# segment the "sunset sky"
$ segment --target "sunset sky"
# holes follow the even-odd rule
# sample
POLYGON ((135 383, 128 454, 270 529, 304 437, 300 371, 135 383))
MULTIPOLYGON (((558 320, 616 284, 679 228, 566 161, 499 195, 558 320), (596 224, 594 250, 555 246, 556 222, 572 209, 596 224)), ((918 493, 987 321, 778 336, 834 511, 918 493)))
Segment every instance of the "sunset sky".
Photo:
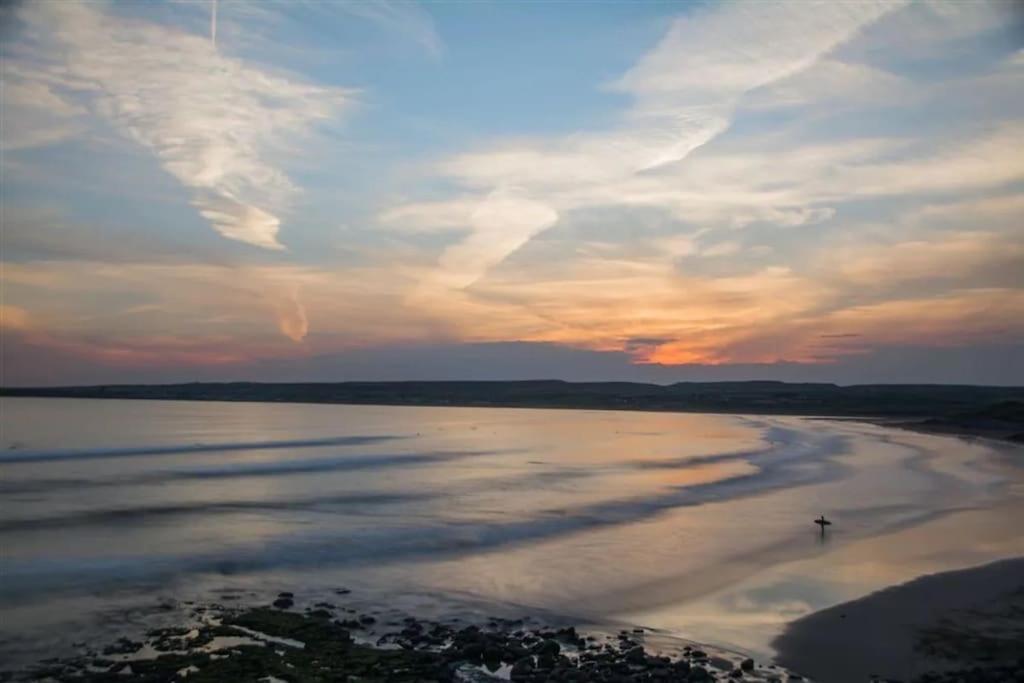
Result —
POLYGON ((766 378, 842 382, 1024 383, 1024 17, 1020 3, 916 2, 435 2, 87 2, 6 3, 0 11, 2 31, 2 305, 4 385, 149 381, 542 378, 659 381, 766 378))

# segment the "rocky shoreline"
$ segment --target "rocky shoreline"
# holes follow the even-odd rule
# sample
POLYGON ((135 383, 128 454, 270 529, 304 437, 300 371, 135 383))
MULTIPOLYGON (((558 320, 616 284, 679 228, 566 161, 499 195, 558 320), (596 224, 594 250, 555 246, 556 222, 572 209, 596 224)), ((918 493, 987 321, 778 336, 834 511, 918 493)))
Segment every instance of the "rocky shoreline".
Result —
POLYGON ((740 680, 776 683, 805 680, 774 665, 759 664, 740 655, 692 645, 660 646, 647 641, 651 632, 640 628, 614 633, 585 633, 574 627, 542 626, 523 619, 490 619, 480 624, 435 621, 410 617, 386 619, 342 604, 348 591, 339 588, 336 600, 305 603, 290 592, 282 592, 269 604, 239 608, 221 605, 189 606, 190 623, 148 630, 142 638, 121 637, 110 644, 82 646, 78 655, 44 661, 24 670, 0 674, 0 680, 103 681, 262 681, 266 683, 328 681, 481 681, 508 680, 520 682, 563 681, 713 681, 740 680))
MULTIPOLYGON (((328 602, 322 595, 304 598, 287 591, 247 606, 164 602, 160 608, 169 612, 184 607, 177 624, 149 629, 137 636, 123 635, 107 643, 77 642, 77 654, 44 660, 17 671, 0 671, 0 681, 40 681, 102 683, 130 681, 159 682, 257 681, 263 683, 305 683, 334 681, 443 682, 479 683, 504 680, 520 683, 561 682, 679 682, 742 681, 778 683, 809 680, 778 665, 759 663, 738 653, 698 645, 640 627, 614 632, 547 624, 531 619, 492 618, 474 623, 458 618, 435 620, 398 615, 394 610, 356 609, 347 589, 336 589, 328 602)), ((989 683, 1024 680, 1024 661, 989 661, 971 666, 913 677, 915 683, 989 683)), ((967 639, 946 629, 929 635, 930 647, 962 647, 967 639)), ((863 680, 878 683, 886 679, 870 675, 863 680)), ((818 680, 830 680, 827 666, 818 680)), ((833 662, 843 669, 842 657, 833 662)))

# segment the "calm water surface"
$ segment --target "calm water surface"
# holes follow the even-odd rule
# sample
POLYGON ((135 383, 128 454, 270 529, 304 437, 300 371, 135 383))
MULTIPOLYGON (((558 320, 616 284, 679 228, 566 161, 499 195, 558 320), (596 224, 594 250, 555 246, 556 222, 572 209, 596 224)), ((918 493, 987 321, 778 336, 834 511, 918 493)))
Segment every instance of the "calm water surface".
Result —
POLYGON ((978 442, 883 429, 859 423, 795 418, 620 412, 0 398, 0 529, 0 656, 9 660, 57 651, 83 635, 139 618, 161 601, 222 598, 234 591, 327 593, 342 585, 367 604, 386 604, 416 613, 541 614, 600 624, 639 624, 769 657, 771 640, 790 619, 918 575, 1023 554, 1024 473, 1021 450, 997 450, 978 442), (823 512, 836 522, 823 540, 810 520, 823 512))

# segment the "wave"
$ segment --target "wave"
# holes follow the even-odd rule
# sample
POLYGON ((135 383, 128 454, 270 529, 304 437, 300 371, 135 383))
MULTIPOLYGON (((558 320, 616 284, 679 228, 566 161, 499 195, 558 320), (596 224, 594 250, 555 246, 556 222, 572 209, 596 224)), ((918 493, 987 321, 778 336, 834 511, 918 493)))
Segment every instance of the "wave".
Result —
POLYGON ((123 522, 135 523, 162 517, 195 514, 207 514, 262 511, 314 510, 324 507, 368 507, 415 502, 436 498, 438 494, 409 492, 369 493, 323 496, 296 500, 262 500, 210 501, 148 505, 73 512, 68 514, 0 521, 0 532, 8 532, 112 524, 123 522))
POLYGON ((514 521, 475 520, 454 522, 441 520, 425 526, 419 517, 413 523, 316 533, 277 539, 254 546, 230 547, 216 553, 142 558, 108 558, 80 562, 73 568, 64 563, 53 565, 37 561, 7 567, 2 595, 13 597, 28 584, 38 590, 45 584, 54 590, 69 570, 81 578, 90 575, 97 580, 129 577, 146 578, 183 572, 218 572, 228 574, 277 568, 340 565, 381 564, 424 557, 435 558, 470 554, 497 548, 545 541, 588 529, 629 524, 645 520, 672 509, 758 495, 773 490, 820 483, 843 478, 848 468, 835 459, 850 451, 844 435, 822 434, 777 427, 772 434, 771 445, 763 450, 726 454, 721 457, 745 458, 756 471, 706 483, 675 487, 657 495, 604 501, 566 509, 546 510, 514 521))
POLYGON ((220 452, 250 450, 270 450, 277 449, 364 445, 408 437, 397 435, 384 435, 382 436, 348 436, 298 440, 183 444, 177 444, 161 446, 138 446, 118 448, 90 449, 76 449, 49 451, 10 451, 0 454, 0 464, 29 463, 75 460, 87 460, 128 457, 168 455, 188 453, 220 452))
POLYGON ((432 464, 457 460, 498 453, 500 451, 441 451, 437 452, 366 455, 250 463, 235 463, 226 465, 170 471, 160 475, 160 478, 179 479, 193 479, 224 478, 246 476, 270 476, 341 470, 354 470, 432 464))
POLYGON ((178 481, 246 477, 284 476, 296 474, 338 471, 347 471, 427 465, 508 452, 499 450, 481 451, 443 451, 419 453, 372 454, 300 459, 278 460, 267 462, 245 462, 194 468, 148 472, 139 475, 96 480, 83 478, 46 479, 0 482, 0 495, 16 495, 73 489, 115 487, 178 481))
MULTIPOLYGON (((505 492, 520 490, 533 490, 538 487, 594 476, 594 472, 577 470, 535 471, 526 475, 503 478, 486 477, 479 480, 470 479, 458 485, 450 485, 435 491, 400 491, 291 498, 280 500, 255 499, 227 501, 199 501, 70 511, 62 514, 37 517, 25 517, 0 521, 0 533, 42 529, 54 529, 124 522, 138 522, 179 515, 229 513, 243 511, 264 511, 315 510, 329 506, 337 507, 375 506, 426 501, 476 493, 486 490, 499 490, 505 492)), ((78 480, 47 480, 42 488, 53 490, 54 486, 79 488, 90 483, 113 486, 114 482, 85 482, 78 480)), ((2 492, 10 492, 11 487, 6 487, 2 492)), ((393 460, 388 464, 400 464, 393 460)))

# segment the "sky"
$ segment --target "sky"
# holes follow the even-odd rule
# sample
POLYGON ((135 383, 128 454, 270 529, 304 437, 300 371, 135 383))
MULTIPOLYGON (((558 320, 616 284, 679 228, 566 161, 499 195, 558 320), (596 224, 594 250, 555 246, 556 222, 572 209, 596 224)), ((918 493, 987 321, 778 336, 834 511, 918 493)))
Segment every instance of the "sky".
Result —
POLYGON ((18 385, 236 380, 311 381, 422 379, 723 380, 1024 384, 1024 10, 1018 2, 887 1, 707 2, 295 2, 39 0, 0 7, 2 82, 0 218, 0 383, 18 385))

